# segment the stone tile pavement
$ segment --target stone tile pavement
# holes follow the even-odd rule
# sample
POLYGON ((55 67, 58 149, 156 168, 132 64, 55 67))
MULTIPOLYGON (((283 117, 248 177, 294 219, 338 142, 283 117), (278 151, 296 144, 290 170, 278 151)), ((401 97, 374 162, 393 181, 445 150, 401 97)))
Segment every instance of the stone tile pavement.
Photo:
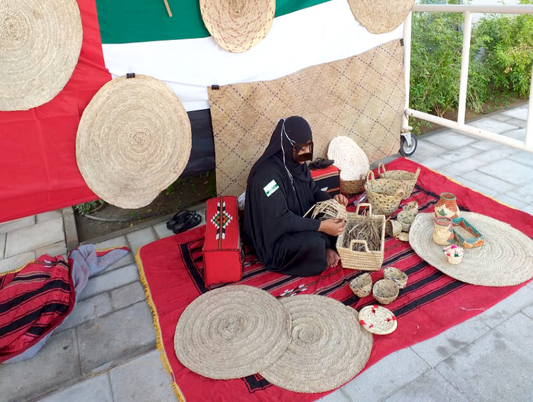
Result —
MULTIPOLYGON (((159 360, 151 314, 139 278, 134 255, 139 246, 172 235, 162 222, 96 244, 97 248, 127 245, 132 251, 125 258, 90 280, 73 312, 37 356, 26 362, 0 366, 0 401, 134 401, 175 401, 170 377, 159 360)), ((389 355, 340 389, 322 399, 326 402, 375 401, 486 401, 506 400, 533 401, 533 284, 529 284, 491 309, 431 339, 389 355)), ((533 214, 533 155, 446 129, 419 137, 419 146, 412 159, 514 207, 533 214)), ((68 239, 64 230, 72 216, 66 209, 0 224, 0 273, 19 267, 47 250, 57 254, 66 254, 68 239)), ((474 125, 515 138, 524 138, 527 107, 519 107, 476 121, 474 125)))

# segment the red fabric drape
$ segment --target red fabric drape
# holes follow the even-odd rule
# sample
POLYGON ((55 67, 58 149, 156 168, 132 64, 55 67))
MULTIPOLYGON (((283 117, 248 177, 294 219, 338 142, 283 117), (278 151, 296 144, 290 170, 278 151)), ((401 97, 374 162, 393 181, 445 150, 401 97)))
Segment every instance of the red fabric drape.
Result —
POLYGON ((51 101, 39 107, 26 111, 0 112, 0 209, 0 222, 6 221, 88 201, 98 198, 86 185, 77 167, 75 155, 75 142, 78 125, 83 111, 94 95, 111 77, 104 63, 95 0, 78 0, 83 26, 83 42, 79 60, 71 78, 62 91, 51 101))

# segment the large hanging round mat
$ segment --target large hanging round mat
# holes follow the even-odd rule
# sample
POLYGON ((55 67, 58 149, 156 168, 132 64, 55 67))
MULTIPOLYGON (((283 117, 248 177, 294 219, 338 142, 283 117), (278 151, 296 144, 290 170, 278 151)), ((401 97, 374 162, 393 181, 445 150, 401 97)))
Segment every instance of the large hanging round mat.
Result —
POLYGON ((410 229, 409 240, 411 246, 420 257, 439 270, 453 278, 469 284, 498 287, 516 285, 533 278, 533 240, 519 231, 507 224, 480 214, 461 211, 461 215, 484 236, 485 242, 484 246, 466 250, 461 263, 457 265, 450 264, 445 260, 442 246, 436 244, 432 238, 435 217, 433 213, 418 214, 410 229))
POLYGON ((210 33, 215 41, 224 49, 230 52, 237 53, 245 52, 260 42, 268 33, 272 25, 274 17, 276 4, 275 0, 200 0, 200 9, 203 21, 207 29, 210 33))
POLYGON ((93 98, 83 113, 78 130, 76 142, 76 153, 77 163, 81 173, 90 189, 108 203, 123 208, 139 208, 147 205, 155 199, 159 193, 175 181, 183 171, 189 159, 192 143, 190 122, 187 113, 177 96, 162 82, 149 76, 135 75, 134 78, 121 77, 113 80, 104 85, 93 98))
POLYGON ((278 300, 265 291, 253 287, 241 285, 235 285, 212 290, 195 299, 184 311, 177 324, 174 341, 176 355, 182 364, 194 372, 211 379, 235 379, 255 374, 272 364, 284 353, 290 342, 291 321, 289 313, 278 300))
POLYGON ((356 20, 370 32, 376 34, 380 34, 390 32, 397 28, 406 19, 414 4, 414 0, 348 0, 352 12, 356 20))
POLYGON ((327 155, 328 159, 334 160, 334 165, 341 170, 341 180, 357 180, 366 177, 370 165, 368 157, 365 153, 357 144, 354 140, 346 136, 337 136, 331 140, 328 148, 327 155))
POLYGON ((315 295, 303 295, 280 300, 284 307, 288 309, 292 318, 292 341, 287 350, 274 364, 259 373, 270 382, 282 388, 296 392, 309 393, 316 393, 323 392, 337 388, 349 381, 363 369, 369 358, 373 343, 373 336, 363 329, 358 321, 356 311, 331 298, 315 295))
POLYGON ((26 110, 39 106, 53 99, 63 88, 71 77, 79 58, 83 35, 80 13, 76 0, 0 0, 0 111, 26 110))

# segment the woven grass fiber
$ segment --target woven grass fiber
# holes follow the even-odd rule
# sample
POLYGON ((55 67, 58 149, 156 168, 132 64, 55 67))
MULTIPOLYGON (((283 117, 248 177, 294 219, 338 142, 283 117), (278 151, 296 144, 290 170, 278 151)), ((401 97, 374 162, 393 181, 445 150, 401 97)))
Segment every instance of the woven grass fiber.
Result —
POLYGON ((245 190, 247 177, 252 166, 265 150, 275 127, 280 118, 295 115, 303 116, 309 123, 313 131, 314 157, 326 158, 327 149, 330 142, 335 136, 348 136, 362 148, 371 163, 394 153, 399 149, 401 124, 405 100, 405 90, 403 60, 403 48, 397 39, 362 54, 345 59, 310 67, 276 80, 221 86, 219 90, 208 88, 214 137, 216 165, 217 194, 238 196, 245 190))
POLYGON ((275 13, 276 4, 275 0, 200 0, 200 9, 203 21, 207 29, 219 46, 230 52, 237 53, 245 52, 260 42, 268 33, 272 25, 275 13))
POLYGON ((93 98, 83 113, 78 130, 76 141, 76 155, 78 167, 89 188, 102 199, 111 204, 123 208, 139 208, 149 204, 165 189, 177 179, 183 171, 189 159, 192 143, 191 128, 188 116, 181 102, 167 85, 152 77, 136 74, 135 78, 120 77, 105 84, 93 98))
POLYGON ((290 342, 291 322, 288 310, 275 298, 265 291, 254 287, 242 285, 233 285, 209 291, 196 299, 185 309, 177 324, 174 341, 176 355, 180 362, 192 371, 206 377, 214 379, 235 379, 255 374, 276 362, 286 350, 290 342))
POLYGON ((437 269, 453 278, 469 284, 496 287, 517 285, 533 278, 533 241, 526 235, 507 224, 480 214, 462 211, 461 215, 482 233, 485 239, 485 245, 477 248, 466 250, 462 262, 456 266, 446 262, 443 251, 444 247, 436 244, 432 238, 435 217, 433 213, 418 214, 411 227, 409 239, 412 248, 419 256, 437 269))
POLYGON ((47 0, 43 1, 27 0, 0 0, 0 111, 26 110, 39 106, 52 100, 64 87, 71 77, 78 60, 82 44, 83 34, 80 13, 76 0, 47 0))
POLYGON ((273 364, 259 373, 272 384, 288 390, 304 393, 316 393, 323 392, 337 388, 349 381, 363 369, 369 358, 373 343, 372 335, 363 329, 358 321, 356 311, 336 300, 327 297, 315 295, 302 295, 279 300, 289 312, 292 318, 292 341, 284 354, 273 364))
POLYGON ((364 329, 372 333, 379 335, 386 335, 395 331, 397 327, 397 321, 395 315, 388 309, 377 305, 373 305, 362 308, 359 313, 359 320, 364 329))
POLYGON ((370 32, 376 34, 380 34, 390 32, 397 28, 406 19, 414 4, 414 0, 348 0, 352 12, 356 20, 370 32))

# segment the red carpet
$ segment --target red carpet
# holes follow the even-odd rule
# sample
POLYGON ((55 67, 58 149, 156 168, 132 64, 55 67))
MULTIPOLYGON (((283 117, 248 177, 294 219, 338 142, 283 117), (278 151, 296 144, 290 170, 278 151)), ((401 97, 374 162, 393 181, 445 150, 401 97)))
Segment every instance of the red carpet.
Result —
MULTIPOLYGON (((251 376, 244 379, 221 381, 207 379, 189 371, 175 357, 173 346, 174 331, 178 320, 185 307, 201 294, 208 291, 201 278, 203 262, 201 254, 205 225, 185 233, 160 240, 142 247, 137 257, 143 283, 149 295, 148 300, 154 312, 155 324, 158 335, 158 347, 164 349, 165 362, 175 381, 175 389, 180 400, 202 401, 310 401, 318 399, 326 394, 299 394, 281 389, 270 384, 259 376, 251 376)), ((480 313, 482 309, 487 309, 516 291, 523 285, 503 288, 491 288, 469 285, 450 278, 426 263, 416 255, 408 244, 387 237, 383 267, 394 266, 409 274, 408 286, 400 292, 398 299, 387 307, 398 316, 398 328, 393 334, 385 336, 374 336, 374 346, 367 368, 394 351, 407 347, 432 337, 480 313)), ((247 254, 243 279, 240 283, 259 287, 278 297, 299 293, 327 295, 357 309, 376 302, 371 295, 363 300, 355 297, 347 285, 359 272, 340 268, 330 268, 322 276, 305 278, 290 277, 266 271, 253 255, 247 254)), ((439 194, 446 190, 455 194, 461 209, 481 213, 506 222, 533 238, 533 218, 528 214, 507 207, 421 166, 420 178, 411 198, 403 202, 418 201, 421 212, 431 212, 439 194)), ((402 158, 387 165, 387 170, 401 169, 414 172, 419 165, 402 158)), ((383 277, 383 271, 371 273, 374 281, 383 277)))

